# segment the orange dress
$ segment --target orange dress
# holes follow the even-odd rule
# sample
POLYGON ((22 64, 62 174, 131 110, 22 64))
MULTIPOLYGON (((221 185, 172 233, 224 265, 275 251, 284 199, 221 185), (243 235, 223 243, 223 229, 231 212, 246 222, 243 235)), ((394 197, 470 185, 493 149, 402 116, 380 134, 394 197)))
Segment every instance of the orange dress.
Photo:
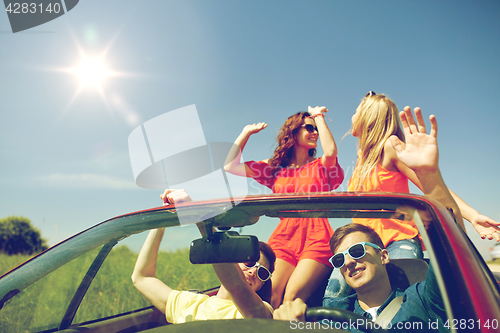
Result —
MULTIPOLYGON (((329 242, 333 232, 328 220, 324 218, 281 218, 280 222, 269 239, 268 243, 275 252, 277 257, 295 266, 301 259, 312 259, 331 267, 329 260, 331 254, 329 242)), ((258 175, 253 178, 261 184, 272 189, 273 193, 294 193, 327 192, 336 189, 342 182, 344 178, 344 173, 337 160, 335 166, 328 169, 322 165, 320 157, 297 169, 287 168, 278 169, 273 175, 271 167, 267 163, 251 161, 244 163, 258 175)))
MULTIPOLYGON (((353 222, 362 224, 370 227, 375 230, 382 240, 385 246, 394 241, 415 238, 418 234, 418 229, 413 221, 403 221, 395 219, 369 219, 355 218, 353 222)), ((398 171, 390 171, 377 164, 377 168, 365 182, 363 192, 373 191, 388 192, 409 193, 408 179, 405 175, 398 171)), ((348 186, 348 191, 354 191, 354 185, 351 177, 348 186)))

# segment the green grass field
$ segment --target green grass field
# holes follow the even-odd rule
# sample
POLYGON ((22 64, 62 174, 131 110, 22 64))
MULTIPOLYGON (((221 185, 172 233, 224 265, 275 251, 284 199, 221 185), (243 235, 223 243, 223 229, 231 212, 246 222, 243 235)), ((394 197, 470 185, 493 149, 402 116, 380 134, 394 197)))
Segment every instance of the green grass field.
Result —
MULTIPOLYGON (((0 311, 0 332, 30 332, 57 327, 63 317, 67 307, 90 265, 100 249, 96 249, 78 258, 49 274, 21 292, 6 303, 0 311)), ((119 246, 111 251, 88 290, 75 317, 73 323, 79 323, 106 317, 149 306, 150 304, 134 287, 130 277, 138 255, 125 246, 119 246)), ((192 265, 189 261, 189 249, 172 252, 160 252, 158 257, 157 276, 169 286, 174 289, 182 290, 193 289, 204 290, 220 285, 211 265, 192 265)), ((29 256, 9 256, 0 254, 0 275, 15 267, 29 258, 29 256)))
POLYGON ((11 270, 30 258, 32 257, 29 255, 12 255, 10 256, 0 252, 0 276, 11 270))

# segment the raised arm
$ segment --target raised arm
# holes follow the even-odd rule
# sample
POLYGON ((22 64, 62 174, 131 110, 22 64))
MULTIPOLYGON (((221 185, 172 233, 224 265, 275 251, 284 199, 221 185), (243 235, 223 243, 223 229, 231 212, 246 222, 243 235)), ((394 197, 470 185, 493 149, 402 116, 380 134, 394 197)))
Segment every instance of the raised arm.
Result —
MULTIPOLYGON (((475 209, 471 207, 457 195, 453 191, 449 190, 450 193, 460 212, 467 221, 469 221, 482 238, 495 239, 500 242, 500 223, 486 216, 479 214, 475 209)), ((408 139, 407 129, 409 134, 413 130, 413 134, 420 129, 423 129, 425 134, 425 124, 420 109, 416 107, 415 112, 418 124, 416 124, 409 107, 405 107, 405 111, 401 113, 401 117, 409 121, 403 121, 403 127, 406 126, 405 133, 408 139)), ((422 186, 420 178, 416 174, 415 170, 405 165, 397 165, 398 169, 406 175, 418 187, 425 193, 422 186)), ((437 137, 437 123, 434 116, 430 116, 432 127, 435 122, 435 134, 437 137)), ((452 208, 455 214, 456 209, 452 206, 447 205, 448 208, 452 208)), ((462 218, 458 221, 464 229, 462 218)), ((431 136, 433 133, 432 128, 431 130, 431 136)))
MULTIPOLYGON (((222 263, 220 264, 212 264, 214 270, 221 284, 224 288, 223 292, 227 292, 244 318, 272 318, 272 314, 269 308, 265 305, 260 297, 249 285, 244 274, 238 264, 228 263, 222 263)), ((202 235, 206 234, 205 225, 202 223, 198 223, 197 225, 202 235)))
POLYGON ((444 181, 438 166, 439 156, 437 141, 437 122, 435 116, 430 115, 431 129, 430 134, 427 134, 425 125, 420 108, 415 108, 415 119, 413 116, 409 107, 405 107, 400 116, 405 134, 406 140, 406 144, 400 140, 395 136, 391 136, 390 140, 395 150, 399 160, 414 171, 421 184, 424 194, 437 200, 447 207, 452 209, 458 221, 462 221, 462 217, 457 204, 453 198, 444 181))
POLYGON ((267 123, 261 122, 259 123, 245 126, 242 132, 237 138, 234 143, 226 158, 224 169, 228 172, 240 176, 251 177, 256 174, 243 163, 241 163, 241 154, 248 140, 252 134, 255 134, 267 127, 267 123))
POLYGON ((317 126, 320 140, 323 151, 323 155, 321 161, 324 167, 331 167, 335 166, 336 162, 337 152, 338 154, 336 143, 327 124, 325 120, 325 114, 328 110, 324 106, 320 107, 319 106, 313 107, 309 106, 308 111, 311 115, 317 126))
POLYGON ((165 311, 167 299, 172 289, 156 277, 156 268, 158 251, 164 232, 164 228, 151 230, 139 254, 132 276, 132 280, 135 287, 159 310, 165 314, 165 311))
MULTIPOLYGON (((164 234, 164 228, 151 230, 140 252, 131 277, 134 285, 156 308, 165 314, 166 303, 169 295, 172 289, 156 277, 157 256, 160 244, 164 234)), ((165 205, 170 203, 188 201, 192 201, 185 191, 169 190, 167 189, 160 197, 163 201, 165 205)))
POLYGON ((250 286, 247 282, 243 272, 237 264, 225 263, 223 264, 213 264, 213 268, 221 283, 227 291, 240 312, 241 312, 244 318, 272 318, 273 316, 269 308, 264 303, 260 297, 250 286))
MULTIPOLYGON (((244 274, 237 264, 228 263, 212 264, 212 266, 221 284, 229 294, 234 303, 245 318, 272 318, 272 314, 269 309, 263 302, 259 296, 254 292, 246 281, 244 274)), ((192 200, 185 190, 172 190, 168 189, 160 196, 165 204, 174 203, 188 202, 192 200)), ((204 223, 198 223, 197 225, 202 235, 206 233, 204 223)))

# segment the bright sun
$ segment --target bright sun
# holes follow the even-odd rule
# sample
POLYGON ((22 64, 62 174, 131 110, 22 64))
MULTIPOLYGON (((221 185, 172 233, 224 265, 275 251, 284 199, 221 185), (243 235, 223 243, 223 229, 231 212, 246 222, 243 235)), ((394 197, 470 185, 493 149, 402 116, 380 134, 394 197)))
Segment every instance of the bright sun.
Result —
POLYGON ((91 55, 86 54, 79 46, 80 56, 73 67, 59 68, 51 69, 72 75, 76 79, 78 86, 69 103, 67 109, 77 99, 80 94, 86 91, 92 94, 96 92, 101 96, 108 108, 110 107, 108 103, 108 97, 105 88, 110 78, 129 76, 134 76, 133 74, 114 70, 107 66, 106 61, 107 50, 103 51, 101 54, 91 55))
POLYGON ((78 76, 80 80, 80 88, 91 87, 101 90, 104 80, 108 77, 113 75, 113 72, 109 71, 104 64, 100 58, 84 58, 79 66, 75 68, 75 72, 78 76))
POLYGON ((103 64, 99 60, 91 59, 86 59, 77 69, 77 73, 80 79, 82 84, 86 86, 89 85, 96 86, 96 87, 100 86, 103 79, 105 75, 105 70, 103 64))

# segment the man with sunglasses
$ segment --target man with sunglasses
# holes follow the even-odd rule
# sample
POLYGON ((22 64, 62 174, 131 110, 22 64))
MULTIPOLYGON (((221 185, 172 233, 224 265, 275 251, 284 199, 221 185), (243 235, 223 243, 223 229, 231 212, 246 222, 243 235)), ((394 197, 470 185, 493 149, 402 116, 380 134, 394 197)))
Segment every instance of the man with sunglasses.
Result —
MULTIPOLYGON (((432 267, 430 265, 425 281, 413 285, 404 290, 392 289, 386 267, 390 257, 380 238, 372 228, 353 223, 337 229, 331 239, 330 245, 333 255, 330 260, 333 266, 339 269, 347 284, 357 292, 346 298, 340 298, 328 305, 342 308, 375 320, 396 297, 401 296, 402 304, 395 307, 397 311, 389 320, 381 325, 398 329, 397 323, 408 322, 421 322, 424 331, 448 332, 442 325, 446 315, 432 267), (432 330, 429 326, 430 322, 438 324, 436 330, 432 330)), ((437 124, 435 117, 431 116, 431 133, 427 135, 420 108, 415 108, 416 122, 408 106, 400 114, 406 139, 406 145, 393 135, 391 141, 401 161, 414 170, 423 186, 424 193, 448 207, 456 205, 442 178, 438 165, 437 124)), ((288 320, 305 320, 304 314, 307 307, 302 300, 297 299, 292 302, 285 303, 273 313, 275 319, 288 320)))
MULTIPOLYGON (((213 264, 214 269, 221 283, 220 289, 215 296, 210 297, 206 295, 185 291, 175 291, 156 277, 156 266, 158 250, 164 233, 164 228, 151 230, 139 254, 132 276, 132 280, 136 288, 158 309, 165 314, 168 322, 173 323, 180 323, 197 320, 218 319, 236 319, 256 317, 261 318, 272 318, 272 307, 259 296, 258 291, 263 287, 269 291, 268 300, 270 302, 271 282, 271 273, 274 269, 276 257, 270 246, 263 242, 259 242, 260 258, 258 262, 251 262, 236 264, 213 264)), ((171 190, 167 189, 161 197, 165 204, 193 201, 184 190, 171 190)))

